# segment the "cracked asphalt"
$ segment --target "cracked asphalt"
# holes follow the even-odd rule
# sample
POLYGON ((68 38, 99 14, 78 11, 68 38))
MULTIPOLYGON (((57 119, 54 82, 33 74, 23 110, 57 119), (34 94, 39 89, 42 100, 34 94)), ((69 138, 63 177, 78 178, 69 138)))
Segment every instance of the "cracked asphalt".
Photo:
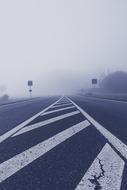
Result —
MULTIPOLYGON (((51 107, 47 110, 49 114, 40 115, 35 118, 24 126, 24 133, 15 135, 16 136, 10 136, 0 143, 0 150, 1 154, 0 161, 0 190, 47 190, 123 190, 127 190, 127 184, 126 180, 127 174, 126 165, 126 161, 116 149, 95 127, 78 109, 75 105, 74 105, 66 98, 65 98, 56 103, 57 107, 51 107), (41 128, 41 125, 50 119, 50 123, 46 124, 41 128), (25 128, 31 128, 32 125, 33 129, 25 132, 25 128), (64 115, 67 115, 62 119, 58 118, 64 115), (67 104, 71 103, 71 108, 67 104), (70 112, 74 115, 69 116, 70 112), (87 122, 82 125, 85 120, 87 122), (41 149, 43 143, 45 144, 41 149), (71 128, 75 126, 75 129, 71 128)), ((119 120, 122 118, 127 121, 126 117, 123 113, 127 110, 127 104, 119 104, 116 102, 110 102, 76 96, 70 97, 73 101, 101 124, 110 132, 126 144, 125 132, 126 130, 126 122, 121 127, 119 120), (122 116, 117 117, 118 113, 122 116), (116 118, 116 123, 114 119, 114 118, 116 118), (121 109, 116 109, 118 107, 121 109)), ((0 129, 1 137, 9 132, 14 128, 24 121, 28 120, 28 119, 52 104, 61 97, 42 97, 44 98, 37 99, 32 102, 26 102, 13 105, 13 104, 4 107, 0 107, 0 129)))

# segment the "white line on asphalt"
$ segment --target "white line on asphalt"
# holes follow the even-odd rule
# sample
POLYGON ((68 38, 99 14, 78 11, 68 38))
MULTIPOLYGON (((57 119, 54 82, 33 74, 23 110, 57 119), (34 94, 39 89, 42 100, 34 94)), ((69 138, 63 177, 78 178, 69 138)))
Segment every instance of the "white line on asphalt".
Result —
POLYGON ((61 98, 46 108, 32 117, 20 124, 9 131, 4 134, 0 136, 0 144, 2 142, 11 136, 19 130, 21 129, 26 125, 36 118, 41 114, 48 110, 49 109, 64 97, 61 97, 61 98))
POLYGON ((11 101, 7 103, 4 104, 0 104, 0 109, 4 107, 7 107, 20 104, 28 103, 33 101, 33 102, 37 99, 41 99, 39 97, 37 98, 28 99, 13 101, 15 102, 12 101, 11 103, 11 101))
POLYGON ((90 101, 90 99, 94 100, 95 98, 95 100, 104 101, 109 101, 113 103, 116 103, 114 102, 119 103, 127 104, 127 100, 121 100, 113 99, 103 98, 99 97, 101 98, 97 97, 99 98, 94 97, 92 98, 93 97, 87 97, 87 100, 89 98, 90 101))
POLYGON ((81 131, 87 127, 91 125, 90 124, 86 119, 85 121, 81 122, 80 123, 73 126, 68 129, 65 130, 50 138, 34 146, 19 154, 4 162, 0 164, 0 182, 4 181, 5 180, 23 168, 49 151, 58 145, 63 142, 77 133, 81 131))
POLYGON ((13 135, 12 137, 14 137, 18 135, 20 135, 29 131, 39 128, 52 123, 68 117, 73 116, 80 113, 80 111, 76 111, 69 113, 58 116, 47 120, 43 121, 30 125, 27 126, 23 128, 13 135))
POLYGON ((73 108, 75 108, 75 106, 69 106, 71 107, 61 108, 56 110, 56 109, 52 111, 48 111, 43 113, 44 114, 39 115, 42 116, 47 115, 53 113, 66 110, 73 108))
POLYGON ((52 106, 52 108, 54 108, 66 106, 72 105, 72 103, 69 103, 65 104, 61 104, 52 106))
POLYGON ((121 141, 119 139, 106 129, 94 119, 87 113, 75 103, 70 99, 68 98, 77 108, 84 116, 88 119, 101 134, 115 147, 126 160, 127 158, 127 145, 125 144, 121 141))
POLYGON ((93 190, 97 189, 110 190, 120 190, 121 186, 123 172, 125 163, 124 162, 112 148, 107 143, 102 150, 92 164, 88 170, 85 174, 81 181, 75 190, 93 190))
POLYGON ((61 101, 56 104, 57 105, 61 105, 59 104, 63 105, 61 104, 67 104, 71 102, 67 101, 65 102, 64 100, 64 103, 61 99, 61 101))

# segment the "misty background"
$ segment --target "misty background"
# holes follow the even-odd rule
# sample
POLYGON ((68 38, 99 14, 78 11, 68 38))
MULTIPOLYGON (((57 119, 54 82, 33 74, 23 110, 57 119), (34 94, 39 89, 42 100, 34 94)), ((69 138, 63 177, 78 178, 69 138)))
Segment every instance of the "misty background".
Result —
POLYGON ((27 80, 33 80, 34 84, 33 91, 34 96, 69 93, 82 88, 87 88, 91 86, 91 78, 102 78, 109 73, 115 71, 120 70, 127 71, 127 24, 126 20, 127 16, 127 0, 45 0, 1 0, 0 3, 0 83, 1 93, 6 92, 12 97, 21 96, 28 96, 27 80))

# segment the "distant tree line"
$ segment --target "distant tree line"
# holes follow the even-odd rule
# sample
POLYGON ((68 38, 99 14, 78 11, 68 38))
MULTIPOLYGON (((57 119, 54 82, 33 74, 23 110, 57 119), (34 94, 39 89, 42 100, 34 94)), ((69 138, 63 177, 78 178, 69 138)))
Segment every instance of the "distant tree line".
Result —
POLYGON ((100 86, 100 87, 109 92, 118 93, 127 93, 127 72, 121 71, 117 71, 112 73, 111 73, 108 75, 101 81, 100 86))
POLYGON ((8 101, 9 99, 9 95, 5 94, 1 96, 0 97, 0 101, 8 101))

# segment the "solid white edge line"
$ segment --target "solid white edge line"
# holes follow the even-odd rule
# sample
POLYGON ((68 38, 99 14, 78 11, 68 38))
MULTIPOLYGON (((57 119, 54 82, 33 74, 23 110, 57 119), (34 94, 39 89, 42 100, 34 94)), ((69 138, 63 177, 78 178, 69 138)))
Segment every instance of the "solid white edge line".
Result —
POLYGON ((122 103, 127 104, 127 100, 118 100, 105 98, 100 98, 92 97, 86 97, 90 99, 91 98, 92 100, 96 99, 96 100, 105 101, 109 101, 113 103, 115 102, 118 103, 122 103), (92 98, 93 98, 94 99, 92 99, 92 98))
POLYGON ((83 121, 63 131, 48 139, 30 148, 19 154, 4 162, 0 164, 0 183, 8 178, 26 166, 31 163, 35 160, 42 156, 46 153, 60 144, 74 135, 78 133, 89 126, 90 126, 90 122, 86 120, 83 121))
POLYGON ((68 100, 69 100, 73 103, 82 114, 87 118, 100 133, 109 141, 124 158, 127 159, 127 145, 125 144, 121 141, 119 139, 106 129, 94 119, 80 107, 74 102, 69 98, 67 96, 68 100))
POLYGON ((107 142, 106 144, 100 152, 93 162, 90 167, 85 174, 75 190, 94 190, 98 188, 98 189, 109 190, 120 190, 121 186, 122 179, 125 163, 122 159, 111 147, 107 142))
POLYGON ((61 98, 54 102, 54 103, 47 107, 43 110, 38 113, 27 120, 26 120, 22 123, 15 127, 9 131, 0 136, 0 144, 2 142, 11 136, 19 130, 21 129, 29 123, 36 118, 41 114, 48 110, 49 109, 64 97, 61 97, 61 98))
POLYGON ((4 107, 7 107, 12 106, 18 104, 28 103, 34 101, 39 100, 37 99, 42 99, 39 97, 37 98, 30 99, 20 100, 15 101, 17 102, 13 102, 13 101, 8 103, 2 104, 0 104, 0 109, 4 107))
POLYGON ((75 111, 65 114, 55 117, 52 118, 47 120, 43 121, 30 125, 27 126, 23 128, 16 133, 11 136, 14 137, 18 135, 20 135, 24 133, 28 132, 32 130, 35 130, 36 129, 52 123, 66 118, 72 116, 73 116, 80 113, 80 111, 79 110, 75 111))
POLYGON ((67 110, 73 108, 75 108, 75 106, 69 106, 69 107, 57 109, 56 111, 56 109, 52 111, 49 111, 45 112, 39 116, 42 116, 54 113, 61 111, 67 110))

